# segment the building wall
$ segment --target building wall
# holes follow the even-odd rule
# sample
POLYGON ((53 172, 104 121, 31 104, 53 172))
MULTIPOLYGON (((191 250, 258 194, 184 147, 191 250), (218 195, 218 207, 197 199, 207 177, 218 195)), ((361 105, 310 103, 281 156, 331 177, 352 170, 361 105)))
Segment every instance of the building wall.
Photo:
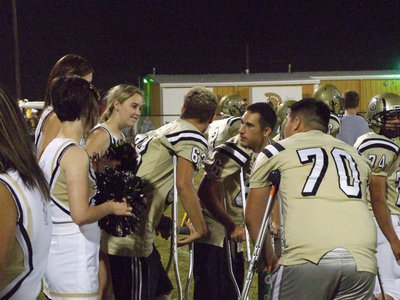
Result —
POLYGON ((361 91, 362 99, 364 103, 365 111, 367 110, 368 102, 372 97, 380 93, 385 92, 391 92, 396 94, 400 94, 400 80, 396 79, 388 79, 386 80, 362 80, 361 87, 361 91))
POLYGON ((312 84, 305 84, 307 85, 302 85, 302 98, 307 98, 312 97, 314 90, 314 85, 312 84))
MULTIPOLYGON (((372 80, 364 79, 362 80, 321 80, 320 85, 329 83, 332 84, 338 88, 341 94, 347 90, 353 90, 359 93, 361 101, 360 102, 359 112, 362 113, 366 112, 369 99, 375 95, 384 92, 392 92, 400 95, 400 79, 380 79, 372 80)), ((178 115, 179 115, 180 108, 179 103, 173 103, 167 104, 163 98, 163 88, 160 88, 159 84, 154 82, 150 84, 150 93, 151 119, 156 128, 164 124, 162 115, 165 114, 163 106, 168 105, 169 111, 172 106, 176 110, 178 115)), ((253 86, 218 86, 214 87, 210 86, 209 89, 213 91, 218 98, 218 102, 223 96, 230 94, 237 94, 242 97, 248 99, 248 103, 250 104, 252 100, 252 92, 253 86)), ((314 84, 301 84, 302 92, 301 94, 302 98, 311 97, 316 87, 314 84)), ((297 85, 292 85, 288 84, 288 86, 299 86, 297 85)), ((220 112, 218 107, 217 113, 220 112)), ((269 86, 263 86, 267 88, 269 86)))
POLYGON ((149 89, 145 91, 146 95, 149 95, 150 115, 151 115, 150 119, 153 125, 157 128, 161 126, 161 116, 162 112, 161 103, 161 93, 160 86, 158 83, 152 82, 149 85, 149 89))
MULTIPOLYGON (((151 122, 157 127, 162 126, 165 122, 169 122, 172 118, 176 118, 176 116, 163 117, 163 115, 175 113, 179 115, 181 104, 183 102, 183 98, 181 94, 186 92, 189 88, 161 88, 158 83, 152 82, 149 86, 150 90, 145 92, 150 93, 150 100, 151 122), (175 90, 179 93, 178 99, 174 99, 171 103, 166 103, 167 99, 164 99, 166 95, 165 90, 175 90), (164 110, 163 107, 167 107, 167 111, 164 110)), ((208 87, 217 97, 219 102, 223 96, 230 94, 237 94, 243 98, 248 99, 248 104, 251 104, 252 100, 252 92, 253 86, 218 86, 214 87, 208 87)), ((296 98, 300 98, 311 97, 314 90, 314 84, 306 84, 301 86, 301 96, 296 98)), ((268 86, 257 86, 257 88, 265 88, 268 93, 268 86)), ((291 87, 299 87, 299 85, 287 85, 291 87)), ((219 105, 217 109, 217 114, 220 114, 219 105)), ((280 95, 283 100, 285 100, 285 95, 280 95)), ((270 86, 272 91, 275 86, 270 86)), ((279 88, 284 88, 284 86, 279 86, 279 88)), ((268 100, 266 96, 264 100, 268 100)), ((166 93, 170 95, 170 92, 166 93)))
POLYGON ((360 101, 359 112, 366 112, 368 105, 369 100, 374 96, 380 93, 385 92, 392 92, 400 95, 400 80, 396 79, 373 79, 371 80, 365 79, 361 80, 321 80, 320 84, 324 84, 328 83, 332 84, 338 88, 342 95, 346 90, 353 90, 357 92, 360 96, 360 101))

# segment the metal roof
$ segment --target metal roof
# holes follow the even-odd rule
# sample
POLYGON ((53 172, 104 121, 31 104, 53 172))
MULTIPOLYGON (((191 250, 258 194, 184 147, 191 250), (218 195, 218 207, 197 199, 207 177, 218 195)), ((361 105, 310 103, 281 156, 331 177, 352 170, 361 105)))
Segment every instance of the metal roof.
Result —
POLYGON ((361 79, 400 79, 400 70, 365 70, 363 71, 341 71, 319 72, 304 72, 303 74, 311 77, 312 78, 317 78, 321 80, 349 80, 354 79, 352 80, 361 79))
POLYGON ((155 82, 159 83, 161 87, 189 87, 197 85, 208 86, 224 86, 229 85, 242 86, 273 85, 279 85, 314 84, 319 84, 320 80, 334 80, 379 79, 400 79, 400 70, 368 70, 364 71, 343 71, 309 72, 276 73, 222 74, 172 75, 162 74, 149 74, 146 78, 152 78, 155 82))

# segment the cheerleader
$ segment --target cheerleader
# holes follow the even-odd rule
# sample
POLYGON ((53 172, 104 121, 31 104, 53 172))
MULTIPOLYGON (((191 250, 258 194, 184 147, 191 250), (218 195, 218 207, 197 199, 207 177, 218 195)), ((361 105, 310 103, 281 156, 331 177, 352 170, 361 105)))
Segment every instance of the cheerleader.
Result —
MULTIPOLYGON (((90 132, 86 140, 86 149, 90 157, 97 153, 104 163, 104 154, 112 143, 116 143, 121 139, 125 138, 122 130, 126 128, 135 126, 140 116, 143 104, 143 94, 141 90, 132 85, 124 84, 120 84, 110 89, 105 96, 107 106, 105 111, 100 118, 99 122, 90 132)), ((108 263, 108 256, 104 253, 100 251, 99 280, 99 299, 113 299, 112 284, 110 278, 108 263)), ((105 164, 109 164, 106 160, 105 164)))
POLYGON ((0 299, 36 299, 41 289, 41 280, 46 268, 50 245, 51 235, 51 222, 49 208, 49 201, 50 197, 47 182, 38 164, 29 140, 28 132, 25 126, 25 122, 16 101, 9 96, 0 87, 0 299))
POLYGON ((87 81, 77 76, 64 76, 54 81, 50 91, 54 111, 61 123, 60 129, 57 135, 44 150, 40 158, 40 164, 50 185, 50 194, 52 198, 51 211, 53 226, 53 232, 48 265, 44 278, 44 293, 51 299, 98 299, 98 260, 100 233, 97 221, 110 213, 130 217, 132 209, 124 202, 108 201, 96 206, 90 205, 90 200, 94 193, 94 176, 91 170, 87 152, 79 144, 81 138, 92 126, 97 115, 96 95, 91 86, 87 81))

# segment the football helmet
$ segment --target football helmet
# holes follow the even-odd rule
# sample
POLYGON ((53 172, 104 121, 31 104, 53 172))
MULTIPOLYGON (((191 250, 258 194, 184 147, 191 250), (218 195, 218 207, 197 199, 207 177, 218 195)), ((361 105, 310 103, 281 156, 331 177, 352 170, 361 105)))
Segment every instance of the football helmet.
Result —
POLYGON ((386 122, 388 118, 395 117, 400 118, 400 96, 393 93, 386 92, 377 95, 371 98, 368 104, 368 108, 367 110, 366 117, 371 127, 376 133, 381 134, 389 138, 394 138, 400 135, 400 125, 394 125, 387 126, 386 122))
POLYGON ((334 85, 330 84, 322 84, 313 94, 313 98, 320 100, 326 103, 329 107, 331 112, 332 112, 338 115, 342 115, 343 113, 343 99, 341 96, 339 91, 334 85))
POLYGON ((281 103, 282 105, 282 99, 278 94, 270 92, 268 92, 264 94, 267 99, 267 103, 269 103, 273 108, 275 112, 281 103))
POLYGON ((279 132, 281 140, 283 137, 284 129, 286 125, 287 121, 286 118, 289 113, 290 106, 291 106, 298 101, 295 100, 286 100, 279 105, 276 111, 277 119, 277 127, 278 127, 277 131, 279 132))
POLYGON ((236 94, 229 94, 221 98, 220 103, 220 108, 221 114, 225 115, 226 116, 242 116, 244 113, 246 109, 246 99, 243 98, 236 94))

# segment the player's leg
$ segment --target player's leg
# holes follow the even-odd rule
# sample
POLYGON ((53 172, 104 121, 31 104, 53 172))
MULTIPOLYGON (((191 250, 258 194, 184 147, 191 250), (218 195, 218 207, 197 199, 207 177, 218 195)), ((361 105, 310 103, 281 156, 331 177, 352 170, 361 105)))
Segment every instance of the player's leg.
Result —
MULTIPOLYGON (((237 295, 230 276, 225 248, 203 243, 195 243, 194 250, 194 295, 193 299, 197 300, 204 299, 210 300, 214 299, 219 300, 237 299, 237 295)), ((233 273, 241 288, 243 284, 244 270, 244 265, 243 252, 236 253, 232 258, 233 273)))
POLYGON ((162 264, 160 255, 154 245, 153 250, 151 254, 147 257, 142 259, 142 266, 143 278, 142 282, 143 286, 143 291, 147 292, 147 295, 143 293, 141 299, 145 300, 146 299, 151 300, 153 299, 166 300, 170 298, 170 294, 173 288, 173 286, 162 264))
MULTIPOLYGON (((378 226, 377 227, 377 261, 382 284, 385 295, 387 300, 396 299, 400 299, 400 265, 398 261, 396 261, 389 243, 378 226)), ((398 236, 400 236, 400 224, 398 216, 392 216, 392 223, 395 230, 398 236)), ((380 287, 377 279, 376 282, 374 292, 375 297, 379 299, 383 299, 382 298, 380 287)))
POLYGON ((134 263, 134 258, 130 257, 112 255, 108 255, 108 258, 110 267, 112 283, 114 294, 116 300, 129 299, 133 289, 132 284, 132 271, 137 269, 134 263))

